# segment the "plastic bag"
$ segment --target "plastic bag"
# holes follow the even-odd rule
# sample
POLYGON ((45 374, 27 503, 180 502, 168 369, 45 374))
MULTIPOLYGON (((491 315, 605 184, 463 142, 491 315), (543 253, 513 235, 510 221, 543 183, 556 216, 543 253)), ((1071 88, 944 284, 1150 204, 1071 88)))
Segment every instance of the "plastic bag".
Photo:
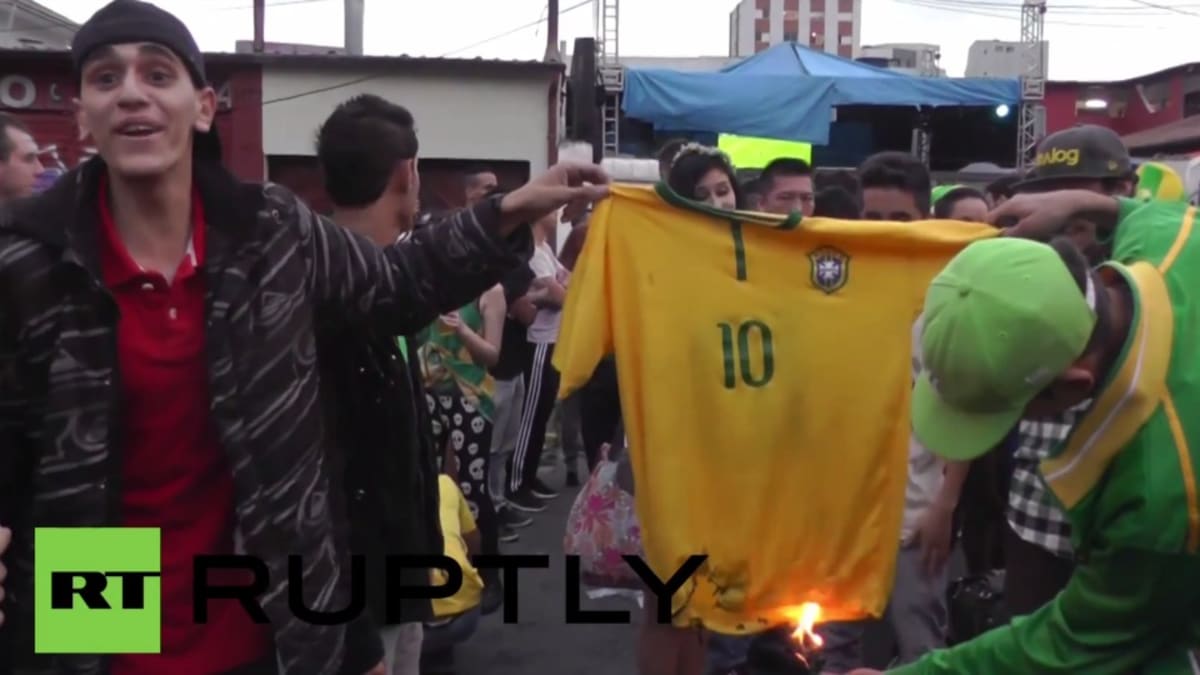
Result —
POLYGON ((580 556, 581 580, 585 585, 595 588, 640 589, 645 585, 621 556, 642 554, 641 531, 636 515, 633 495, 619 484, 622 460, 628 464, 626 455, 614 462, 606 445, 592 474, 576 498, 568 517, 564 539, 564 553, 580 556))

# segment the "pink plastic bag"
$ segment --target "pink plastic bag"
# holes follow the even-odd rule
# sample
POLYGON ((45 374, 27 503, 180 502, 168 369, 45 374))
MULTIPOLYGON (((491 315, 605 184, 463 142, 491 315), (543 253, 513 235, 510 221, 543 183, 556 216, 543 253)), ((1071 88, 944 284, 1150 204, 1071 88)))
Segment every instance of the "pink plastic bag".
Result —
POLYGON ((633 495, 618 485, 617 477, 620 466, 619 461, 611 461, 606 447, 599 462, 574 502, 568 518, 564 540, 564 553, 580 556, 582 581, 585 585, 596 588, 621 588, 640 589, 644 584, 633 570, 624 562, 622 555, 642 555, 641 533, 636 514, 633 495))

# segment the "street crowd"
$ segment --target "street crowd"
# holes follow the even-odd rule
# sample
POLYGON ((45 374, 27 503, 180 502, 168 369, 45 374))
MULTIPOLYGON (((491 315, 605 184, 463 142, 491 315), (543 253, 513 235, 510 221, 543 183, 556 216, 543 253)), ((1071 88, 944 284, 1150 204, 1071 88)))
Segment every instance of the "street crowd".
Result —
MULTIPOLYGON (((576 261, 587 242, 589 209, 609 193, 609 179, 598 166, 563 162, 515 189, 505 189, 486 165, 463 171, 464 209, 436 214, 421 210, 417 120, 400 104, 366 93, 343 101, 317 131, 317 155, 334 212, 322 217, 282 186, 245 183, 225 171, 213 123, 216 102, 196 40, 177 18, 149 3, 115 0, 81 26, 72 45, 81 126, 100 154, 35 194, 42 168, 30 128, 0 115, 0 544, 3 578, 0 672, 26 675, 442 675, 454 672, 454 650, 503 602, 499 571, 471 565, 472 555, 498 553, 567 489, 577 488, 627 448, 615 358, 602 360, 585 387, 560 400, 554 356, 576 261), (157 654, 34 654, 34 527, 161 527, 162 652, 157 654), (201 554, 256 554, 273 574, 260 600, 270 623, 254 623, 235 600, 211 600, 209 623, 192 621, 192 560, 201 554), (462 585, 450 598, 404 601, 399 617, 384 610, 385 555, 448 555, 463 569, 462 585), (346 605, 350 554, 365 556, 368 611, 347 625, 314 626, 291 615, 285 587, 289 554, 302 556, 305 605, 326 611, 346 605), (561 448, 567 484, 549 486, 538 475, 552 436, 561 448)), ((931 284, 924 311, 913 327, 912 436, 892 598, 882 620, 896 643, 890 673, 1080 673, 1100 675, 1200 673, 1200 514, 1196 486, 1196 302, 1200 248, 1178 176, 1159 163, 1135 164, 1119 137, 1103 127, 1082 126, 1046 136, 1033 169, 984 186, 935 185, 924 162, 904 152, 879 152, 854 170, 823 171, 798 158, 779 157, 748 182, 718 149, 680 139, 663 145, 658 160, 665 189, 714 209, 853 221, 971 221, 995 225, 1003 234, 967 246, 931 284), (948 563, 956 547, 966 555, 967 578, 951 580, 948 563)), ((656 623, 650 602, 635 645, 640 675, 750 675, 756 643, 788 644, 794 625, 744 637, 656 623)), ((825 673, 866 673, 862 621, 820 624, 825 673)), ((637 520, 578 503, 566 534, 629 540, 637 520)), ((405 570, 407 585, 441 584, 444 571, 405 570)))

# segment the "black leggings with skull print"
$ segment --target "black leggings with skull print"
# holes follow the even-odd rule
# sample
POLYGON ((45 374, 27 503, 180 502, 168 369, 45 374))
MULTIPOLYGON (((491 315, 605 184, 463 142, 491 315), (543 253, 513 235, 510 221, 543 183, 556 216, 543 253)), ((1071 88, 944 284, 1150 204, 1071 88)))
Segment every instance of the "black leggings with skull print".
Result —
POLYGON ((436 388, 425 395, 431 415, 432 430, 436 448, 444 452, 448 443, 453 450, 458 464, 458 483, 475 519, 480 533, 483 554, 495 554, 499 552, 499 528, 496 510, 488 489, 488 479, 492 424, 462 393, 456 386, 436 388))

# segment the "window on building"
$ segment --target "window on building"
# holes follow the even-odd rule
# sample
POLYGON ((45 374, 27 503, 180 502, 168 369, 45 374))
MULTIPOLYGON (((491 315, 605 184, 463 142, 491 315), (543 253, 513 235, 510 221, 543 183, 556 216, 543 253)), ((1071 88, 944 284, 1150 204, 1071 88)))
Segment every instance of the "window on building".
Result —
POLYGON ((784 41, 790 42, 794 42, 798 41, 798 31, 785 31, 783 37, 784 41))
POLYGON ((852 13, 854 10, 855 0, 838 0, 838 11, 841 13, 852 13))
POLYGON ((824 12, 825 8, 825 0, 810 0, 810 12, 815 13, 819 13, 824 12))
POLYGON ((1190 117, 1200 115, 1200 91, 1194 91, 1186 94, 1183 99, 1183 113, 1184 117, 1190 117))

